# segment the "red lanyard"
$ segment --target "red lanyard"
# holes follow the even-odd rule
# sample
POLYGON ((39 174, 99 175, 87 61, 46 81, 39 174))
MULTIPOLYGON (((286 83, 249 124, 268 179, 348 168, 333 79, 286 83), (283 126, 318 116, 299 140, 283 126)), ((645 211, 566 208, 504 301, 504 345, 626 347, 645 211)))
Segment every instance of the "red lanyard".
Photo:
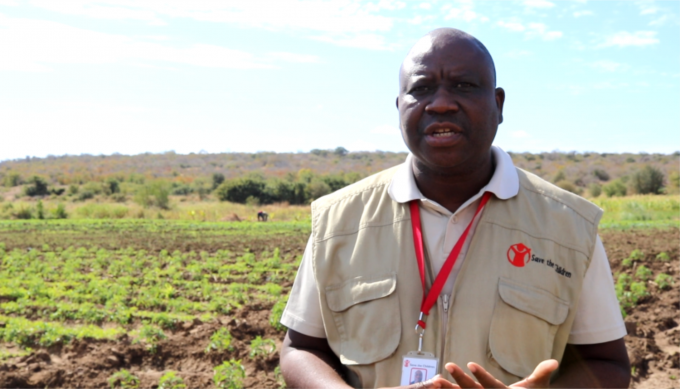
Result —
POLYGON ((428 315, 440 294, 452 270, 466 240, 468 234, 474 221, 491 196, 491 192, 485 192, 472 219, 465 230, 456 243, 437 276, 429 292, 426 291, 425 276, 424 251, 418 200, 414 200, 410 202, 411 217, 416 257, 423 289, 423 299, 421 305, 421 310, 417 328, 419 326, 424 330, 427 326, 422 319, 423 315, 428 315))

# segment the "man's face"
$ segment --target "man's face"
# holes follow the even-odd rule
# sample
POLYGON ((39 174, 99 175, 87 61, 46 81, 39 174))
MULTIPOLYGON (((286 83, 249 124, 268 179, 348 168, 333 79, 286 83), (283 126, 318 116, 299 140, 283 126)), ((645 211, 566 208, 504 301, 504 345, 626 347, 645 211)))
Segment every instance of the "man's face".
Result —
POLYGON ((416 45, 403 65, 400 83, 401 87, 397 101, 400 117, 402 135, 407 146, 416 158, 416 162, 420 163, 433 170, 444 171, 473 169, 489 157, 489 151, 499 124, 502 120, 502 108, 505 94, 501 88, 496 89, 492 64, 484 52, 472 42, 461 39, 434 38, 430 40, 426 38, 416 45))

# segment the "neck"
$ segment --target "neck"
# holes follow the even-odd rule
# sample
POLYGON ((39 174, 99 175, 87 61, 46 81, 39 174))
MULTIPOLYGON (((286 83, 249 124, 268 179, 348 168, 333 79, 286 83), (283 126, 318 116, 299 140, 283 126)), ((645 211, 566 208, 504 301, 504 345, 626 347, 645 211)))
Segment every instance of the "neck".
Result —
POLYGON ((494 173, 495 167, 495 163, 493 153, 489 149, 489 154, 479 162, 475 163, 474 166, 466 166, 450 170, 445 170, 433 169, 427 166, 420 161, 414 158, 413 163, 413 171, 416 183, 422 194, 427 198, 436 202, 452 212, 456 212, 460 206, 473 196, 477 194, 491 179, 494 173))

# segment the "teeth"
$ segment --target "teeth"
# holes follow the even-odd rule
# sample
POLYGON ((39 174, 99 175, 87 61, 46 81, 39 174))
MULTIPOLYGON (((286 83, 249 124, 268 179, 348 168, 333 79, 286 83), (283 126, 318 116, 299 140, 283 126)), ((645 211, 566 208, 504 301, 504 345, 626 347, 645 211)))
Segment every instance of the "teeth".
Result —
POLYGON ((432 135, 436 137, 440 137, 449 136, 453 134, 454 134, 454 132, 450 130, 446 129, 444 130, 436 130, 432 135))

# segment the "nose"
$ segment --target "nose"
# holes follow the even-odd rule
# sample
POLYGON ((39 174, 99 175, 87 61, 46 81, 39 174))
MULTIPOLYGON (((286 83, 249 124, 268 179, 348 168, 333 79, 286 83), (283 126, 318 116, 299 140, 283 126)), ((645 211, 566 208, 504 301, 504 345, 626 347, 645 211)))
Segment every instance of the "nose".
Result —
POLYGON ((426 112, 433 114, 442 114, 452 112, 457 112, 460 108, 456 99, 454 95, 450 93, 444 88, 439 88, 433 96, 432 94, 432 100, 427 104, 425 108, 426 112))

